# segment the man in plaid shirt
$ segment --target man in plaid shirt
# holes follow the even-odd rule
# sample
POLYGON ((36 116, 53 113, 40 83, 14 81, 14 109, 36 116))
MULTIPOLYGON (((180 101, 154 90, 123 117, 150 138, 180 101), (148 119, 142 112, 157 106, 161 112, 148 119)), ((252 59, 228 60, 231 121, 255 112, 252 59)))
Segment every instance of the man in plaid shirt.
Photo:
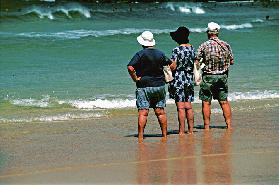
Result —
POLYGON ((203 69, 203 80, 200 86, 199 96, 202 101, 202 108, 204 123, 205 130, 209 130, 210 119, 211 109, 211 104, 212 98, 217 99, 223 111, 223 113, 228 129, 232 129, 231 118, 231 108, 228 99, 228 86, 227 82, 228 78, 228 72, 229 68, 234 62, 232 51, 230 45, 224 41, 220 40, 218 37, 220 26, 216 23, 210 22, 207 29, 208 41, 201 44, 198 50, 196 61, 199 64, 200 61, 206 65, 203 69))

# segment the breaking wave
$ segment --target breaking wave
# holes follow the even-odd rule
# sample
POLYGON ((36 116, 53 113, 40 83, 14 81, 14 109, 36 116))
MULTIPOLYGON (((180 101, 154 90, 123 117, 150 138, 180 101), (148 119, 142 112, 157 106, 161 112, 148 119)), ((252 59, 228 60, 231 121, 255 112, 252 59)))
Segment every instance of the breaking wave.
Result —
MULTIPOLYGON (((9 100, 10 104, 17 106, 34 107, 45 108, 49 108, 53 107, 57 105, 64 105, 69 106, 76 109, 113 109, 126 108, 135 107, 137 101, 130 95, 125 98, 120 98, 106 99, 106 98, 90 100, 83 99, 79 100, 58 100, 47 96, 40 99, 23 99, 9 100)), ((255 100, 272 99, 279 98, 279 93, 275 91, 255 91, 251 92, 233 92, 229 94, 229 101, 251 100, 255 100)), ((194 103, 200 103, 197 94, 194 103)), ((167 100, 167 104, 171 104, 174 103, 172 100, 167 100)))
MULTIPOLYGON (((56 32, 30 32, 16 33, 0 32, 0 36, 13 37, 19 37, 40 38, 45 38, 66 39, 78 39, 86 37, 102 37, 118 35, 126 35, 137 34, 141 33, 146 30, 148 30, 155 34, 167 34, 172 31, 175 31, 172 29, 150 29, 144 28, 140 29, 134 28, 123 28, 125 29, 105 30, 87 30, 85 29, 75 30, 56 32)), ((245 29, 249 29, 254 27, 251 23, 243 23, 245 24, 235 25, 221 25, 221 28, 231 31, 234 30, 245 29)), ((192 32, 199 33, 205 32, 207 28, 190 28, 191 33, 192 32)))
MULTIPOLYGON (((64 121, 73 120, 98 119, 104 117, 108 117, 110 110, 115 109, 128 109, 136 107, 136 101, 133 95, 127 95, 126 98, 111 98, 112 96, 109 98, 95 99, 90 100, 86 99, 70 100, 60 100, 47 96, 40 99, 7 99, 9 110, 12 106, 14 111, 8 114, 6 113, 0 115, 0 122, 5 123, 11 122, 15 123, 26 122, 41 122, 64 121)), ((245 100, 254 100, 275 99, 279 99, 279 93, 275 91, 254 91, 252 92, 234 92, 229 94, 229 100, 235 102, 245 100)), ((198 99, 198 95, 196 94, 194 104, 200 104, 202 101, 198 99)), ((217 114, 221 113, 221 109, 213 109, 211 112, 217 114)), ((172 99, 167 99, 167 104, 173 104, 175 103, 172 99)), ((274 106, 278 106, 277 104, 274 106)))
POLYGON ((82 119, 91 119, 104 117, 107 115, 100 113, 64 113, 62 114, 53 115, 37 116, 33 116, 25 117, 25 116, 18 118, 1 118, 0 116, 0 122, 4 123, 8 123, 10 122, 14 123, 31 122, 47 122, 60 121, 64 121, 82 119))
POLYGON ((201 6, 201 5, 185 3, 184 5, 172 3, 170 2, 171 3, 167 3, 166 8, 171 10, 172 11, 177 11, 181 13, 189 14, 193 13, 194 14, 204 14, 206 13, 204 9, 201 6))
POLYGON ((279 93, 275 91, 271 91, 265 90, 267 91, 261 91, 245 92, 234 92, 230 94, 229 93, 229 98, 231 101, 248 100, 255 100, 272 99, 279 98, 279 93))
POLYGON ((24 9, 22 15, 27 15, 34 14, 36 15, 40 18, 47 18, 52 20, 55 19, 55 14, 61 13, 65 16, 69 18, 72 18, 71 13, 78 13, 83 16, 87 18, 91 18, 91 14, 89 9, 88 8, 77 3, 70 3, 64 5, 53 7, 38 6, 36 5, 24 9))

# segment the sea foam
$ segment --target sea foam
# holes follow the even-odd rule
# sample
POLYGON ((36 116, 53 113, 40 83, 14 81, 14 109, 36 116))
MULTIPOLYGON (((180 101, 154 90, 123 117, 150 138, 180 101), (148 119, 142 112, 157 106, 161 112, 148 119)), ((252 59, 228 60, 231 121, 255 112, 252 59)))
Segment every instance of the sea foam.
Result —
MULTIPOLYGON (((148 30, 155 34, 170 34, 168 33, 175 30, 171 29, 158 29, 138 28, 122 28, 124 29, 98 30, 89 30, 83 29, 77 30, 73 30, 57 32, 28 32, 16 33, 0 32, 0 36, 17 37, 41 38, 46 38, 65 39, 78 39, 86 37, 103 37, 119 35, 124 35, 139 34, 146 30, 148 30)), ((245 24, 233 25, 221 25, 221 28, 231 31, 233 30, 244 29, 249 29, 254 27, 251 23, 243 23, 245 24)), ((200 33, 206 32, 206 28, 189 28, 191 32, 200 33)))
POLYGON ((243 92, 234 92, 230 94, 229 93, 229 98, 231 101, 248 100, 259 100, 270 99, 274 99, 279 98, 279 93, 275 91, 271 91, 265 90, 266 91, 261 91, 243 92))
POLYGON ((96 119, 107 116, 103 113, 65 113, 63 114, 52 115, 38 116, 23 116, 20 118, 1 118, 0 116, 0 122, 4 123, 8 123, 12 122, 13 123, 32 122, 44 122, 63 121, 73 120, 84 119, 96 119))
POLYGON ((234 30, 248 28, 253 28, 253 25, 250 23, 243 23, 245 24, 235 25, 221 25, 221 29, 222 28, 229 30, 234 30))
MULTIPOLYGON (((69 106, 75 109, 87 109, 92 110, 109 109, 130 108, 136 106, 136 98, 132 95, 127 95, 127 98, 97 98, 93 100, 84 99, 72 100, 60 100, 53 98, 48 97, 44 97, 41 99, 17 99, 8 101, 13 105, 23 107, 37 107, 41 108, 54 107, 55 105, 59 105, 63 107, 63 105, 69 106)), ((254 100, 275 99, 279 98, 279 93, 276 91, 269 91, 264 91, 240 92, 235 92, 229 93, 229 101, 254 100)), ((201 103, 198 97, 198 93, 196 91, 194 103, 201 103)), ((171 99, 167 99, 167 104, 174 104, 174 101, 171 99)), ((112 95, 109 96, 112 97, 112 95)))
MULTIPOLYGON (((136 108, 136 100, 134 95, 127 95, 126 98, 119 98, 112 95, 107 95, 111 98, 105 98, 103 97, 99 99, 97 98, 93 100, 88 99, 66 100, 60 100, 56 98, 45 96, 40 99, 9 99, 11 97, 8 97, 8 102, 15 107, 14 108, 15 111, 19 111, 19 115, 15 112, 13 116, 8 116, 0 115, 0 122, 12 122, 16 123, 27 122, 42 122, 63 121, 79 119, 97 119, 103 117, 109 116, 109 110, 114 109, 136 108), (22 114, 22 110, 26 111, 30 108, 36 109, 40 107, 39 115, 35 112, 30 112, 30 114, 22 114), (24 110, 24 107, 28 108, 24 110)), ((279 93, 276 91, 265 91, 239 92, 235 92, 229 93, 229 101, 236 102, 246 100, 255 100, 259 101, 267 99, 279 99, 279 93)), ((197 91, 195 93, 195 97, 194 104, 201 104, 201 100, 199 100, 197 91)), ((217 114, 223 113, 220 108, 212 109, 212 113, 217 114)), ((274 107, 278 107, 278 104, 274 105, 267 104, 263 106, 266 108, 274 107)), ((170 99, 167 99, 167 105, 175 104, 174 100, 170 99)), ((247 110, 251 107, 246 107, 242 110, 247 110)))
POLYGON ((92 109, 97 108, 106 109, 123 108, 134 107, 135 105, 135 100, 123 99, 115 99, 111 100, 101 99, 98 99, 94 100, 89 100, 91 101, 83 100, 76 100, 65 102, 76 108, 81 109, 92 109))
POLYGON ((10 100, 11 104, 18 106, 29 107, 37 107, 44 108, 49 107, 49 96, 46 96, 41 99, 31 99, 33 98, 25 99, 20 99, 10 100))
POLYGON ((202 8, 200 4, 184 3, 186 4, 181 5, 181 3, 174 3, 170 2, 166 4, 165 8, 170 9, 172 11, 177 11, 181 13, 188 14, 192 14, 190 13, 197 14, 204 14, 206 13, 204 9, 202 8))

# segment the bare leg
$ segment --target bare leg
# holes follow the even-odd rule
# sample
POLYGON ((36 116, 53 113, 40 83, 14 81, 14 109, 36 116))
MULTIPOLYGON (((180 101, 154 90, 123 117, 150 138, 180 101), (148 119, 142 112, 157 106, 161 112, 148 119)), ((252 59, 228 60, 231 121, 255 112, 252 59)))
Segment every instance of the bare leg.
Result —
POLYGON ((167 137, 167 118, 164 108, 155 108, 154 110, 156 115, 161 128, 162 134, 162 141, 166 141, 167 137))
POLYGON ((138 112, 138 141, 139 143, 143 142, 143 137, 144 129, 146 125, 148 115, 149 111, 148 109, 139 109, 138 112))
POLYGON ((229 101, 219 101, 219 103, 223 111, 223 115, 225 119, 226 125, 227 123, 227 128, 230 129, 232 129, 232 124, 231 122, 232 118, 231 109, 229 101))
POLYGON ((204 126, 205 130, 209 130, 210 121, 211 109, 211 104, 210 102, 202 101, 202 109, 204 122, 204 126))
POLYGON ((178 114, 179 130, 179 135, 185 135, 185 107, 184 102, 176 102, 177 110, 178 114))
POLYGON ((194 113, 193 111, 191 102, 185 102, 186 115, 187 119, 188 127, 188 133, 191 134, 193 133, 194 121, 194 113))

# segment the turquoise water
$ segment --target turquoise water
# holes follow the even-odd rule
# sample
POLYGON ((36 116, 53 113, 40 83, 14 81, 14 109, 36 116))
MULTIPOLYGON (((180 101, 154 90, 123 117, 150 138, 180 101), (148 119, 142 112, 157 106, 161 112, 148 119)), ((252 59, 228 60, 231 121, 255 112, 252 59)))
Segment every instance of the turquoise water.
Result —
MULTIPOLYGON (((1 11, 0 36, 0 122, 45 121, 97 118, 108 115, 110 109, 130 108, 135 107, 134 85, 127 72, 126 66, 132 56, 141 48, 136 41, 136 37, 144 30, 149 30, 153 32, 157 43, 156 47, 160 49, 170 56, 172 48, 177 45, 169 38, 169 32, 182 25, 187 26, 191 31, 190 40, 196 49, 207 38, 204 32, 208 22, 213 21, 218 22, 221 26, 220 38, 226 40, 231 44, 235 58, 235 65, 231 67, 230 76, 230 101, 237 101, 273 99, 278 102, 279 94, 278 76, 279 40, 279 6, 262 7, 261 4, 243 3, 241 7, 233 3, 182 3, 116 4, 112 5, 71 3, 56 3, 40 2, 33 4, 24 1, 13 8, 1 11), (266 21, 267 15, 271 17, 266 21)), ((196 103, 200 103, 196 95, 196 103)), ((195 87, 196 94, 199 88, 195 87)))

